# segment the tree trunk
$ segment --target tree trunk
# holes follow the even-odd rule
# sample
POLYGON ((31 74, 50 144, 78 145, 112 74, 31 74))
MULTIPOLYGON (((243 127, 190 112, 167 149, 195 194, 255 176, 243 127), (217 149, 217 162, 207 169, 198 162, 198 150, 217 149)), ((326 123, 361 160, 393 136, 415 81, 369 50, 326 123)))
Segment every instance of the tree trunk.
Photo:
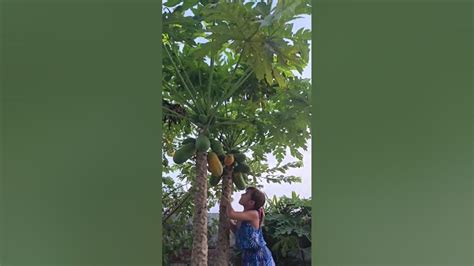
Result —
POLYGON ((196 266, 207 266, 208 262, 208 249, 207 234, 208 232, 207 211, 207 157, 205 152, 198 152, 196 159, 196 179, 195 202, 195 209, 193 225, 193 243, 192 250, 191 265, 196 266))
POLYGON ((226 207, 222 202, 230 202, 231 197, 232 193, 233 184, 232 179, 232 170, 225 169, 225 173, 222 180, 222 194, 220 202, 219 213, 218 241, 217 250, 217 265, 224 266, 230 264, 230 243, 229 239, 230 237, 229 232, 230 234, 229 220, 226 213, 226 207))

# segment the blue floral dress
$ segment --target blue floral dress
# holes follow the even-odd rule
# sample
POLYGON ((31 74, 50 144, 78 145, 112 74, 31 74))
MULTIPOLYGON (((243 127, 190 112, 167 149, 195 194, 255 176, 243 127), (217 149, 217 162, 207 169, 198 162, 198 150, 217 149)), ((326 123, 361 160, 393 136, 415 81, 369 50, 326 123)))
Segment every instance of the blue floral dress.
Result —
POLYGON ((236 231, 235 238, 236 236, 236 247, 242 250, 242 266, 276 266, 272 256, 271 252, 266 245, 261 228, 256 229, 248 222, 242 221, 240 226, 236 231))

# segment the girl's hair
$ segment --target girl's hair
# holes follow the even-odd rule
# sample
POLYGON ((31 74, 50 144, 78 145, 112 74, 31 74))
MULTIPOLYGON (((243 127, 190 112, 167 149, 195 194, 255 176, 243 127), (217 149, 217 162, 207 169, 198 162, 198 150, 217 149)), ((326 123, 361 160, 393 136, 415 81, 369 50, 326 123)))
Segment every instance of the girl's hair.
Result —
POLYGON ((248 187, 246 190, 246 192, 250 192, 251 198, 255 203, 254 208, 255 206, 255 210, 259 210, 260 208, 264 206, 265 202, 265 194, 261 191, 258 189, 254 187, 248 187))
POLYGON ((263 221, 264 216, 263 207, 264 206, 266 197, 264 193, 258 189, 254 187, 248 187, 246 190, 246 192, 250 192, 251 198, 255 203, 254 205, 254 209, 258 211, 259 215, 259 225, 261 225, 263 221))

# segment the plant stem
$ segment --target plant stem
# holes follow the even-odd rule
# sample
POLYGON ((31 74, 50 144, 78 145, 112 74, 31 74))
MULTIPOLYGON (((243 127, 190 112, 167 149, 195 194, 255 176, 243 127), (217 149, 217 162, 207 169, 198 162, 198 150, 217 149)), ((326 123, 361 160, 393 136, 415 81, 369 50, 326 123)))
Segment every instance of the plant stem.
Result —
POLYGON ((193 84, 190 79, 189 76, 185 70, 184 66, 181 61, 179 57, 180 56, 176 56, 178 63, 181 67, 183 69, 184 75, 189 84, 188 84, 194 92, 197 92, 193 85, 193 84))
POLYGON ((214 112, 218 111, 217 110, 223 102, 227 99, 240 87, 241 87, 244 82, 251 76, 252 72, 252 70, 248 69, 244 72, 244 74, 231 89, 229 92, 230 93, 225 94, 223 98, 219 100, 218 104, 217 105, 214 109, 214 112))
MULTIPOLYGON (((226 87, 228 89, 230 89, 231 83, 239 66, 241 60, 244 54, 245 48, 245 47, 241 49, 239 58, 231 74, 231 78, 230 76, 228 83, 226 87)), ((225 92, 224 94, 226 94, 225 92)), ((226 91, 227 93, 227 90, 226 91)))
POLYGON ((188 117, 178 113, 168 108, 164 107, 161 107, 165 110, 171 113, 168 115, 176 116, 174 117, 182 118, 187 120, 191 123, 197 126, 197 124, 188 117))
POLYGON ((210 70, 208 86, 208 105, 211 105, 211 91, 213 79, 214 70, 215 62, 214 56, 212 51, 211 50, 211 55, 210 70))
POLYGON ((227 94, 225 98, 227 98, 231 97, 234 92, 241 87, 246 80, 251 76, 252 72, 251 70, 247 69, 243 76, 241 77, 233 87, 229 93, 227 94))
POLYGON ((165 50, 173 65, 182 83, 190 95, 191 99, 199 110, 198 106, 197 101, 194 96, 190 89, 186 83, 180 72, 179 68, 178 67, 172 58, 172 57, 169 50, 165 44, 165 50))

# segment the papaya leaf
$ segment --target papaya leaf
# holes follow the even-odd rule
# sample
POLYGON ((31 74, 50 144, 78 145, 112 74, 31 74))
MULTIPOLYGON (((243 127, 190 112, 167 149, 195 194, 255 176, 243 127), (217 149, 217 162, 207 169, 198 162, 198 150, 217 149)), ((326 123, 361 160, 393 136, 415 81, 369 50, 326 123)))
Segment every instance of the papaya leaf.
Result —
POLYGON ((172 7, 177 5, 183 1, 180 0, 168 0, 164 3, 162 4, 167 7, 172 7))

